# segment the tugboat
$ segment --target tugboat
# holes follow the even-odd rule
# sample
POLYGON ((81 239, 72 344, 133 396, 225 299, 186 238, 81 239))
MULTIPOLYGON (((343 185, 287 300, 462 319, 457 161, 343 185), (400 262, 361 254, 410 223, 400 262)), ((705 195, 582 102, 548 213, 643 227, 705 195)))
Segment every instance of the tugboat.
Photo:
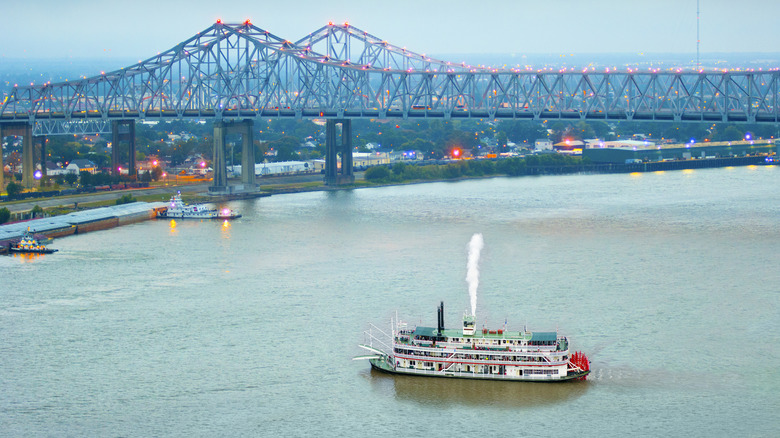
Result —
POLYGON ((186 219, 219 219, 223 220, 240 218, 242 216, 231 209, 225 208, 220 210, 203 204, 186 204, 182 201, 180 192, 178 192, 170 198, 169 204, 166 210, 158 213, 158 218, 172 218, 177 219, 181 218, 186 219))
POLYGON ((19 242, 11 244, 9 248, 9 252, 24 253, 45 254, 49 254, 59 251, 56 249, 52 249, 48 248, 42 243, 37 240, 30 229, 29 226, 19 242))

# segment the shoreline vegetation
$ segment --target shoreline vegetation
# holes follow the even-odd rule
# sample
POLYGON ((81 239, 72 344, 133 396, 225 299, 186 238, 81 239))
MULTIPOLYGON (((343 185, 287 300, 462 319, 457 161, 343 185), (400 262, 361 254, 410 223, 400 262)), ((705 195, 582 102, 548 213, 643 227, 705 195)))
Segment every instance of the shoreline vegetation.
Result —
MULTIPOLYGON (((245 197, 254 197, 315 191, 330 191, 449 181, 506 176, 512 177, 523 176, 554 175, 581 173, 619 173, 644 172, 762 164, 763 156, 753 156, 623 164, 593 163, 586 158, 555 154, 483 160, 462 160, 441 164, 407 163, 403 162, 372 167, 365 171, 364 178, 352 184, 337 186, 328 186, 321 182, 288 182, 261 186, 258 191, 245 197)), ((117 193, 117 198, 108 200, 71 202, 79 194, 53 198, 63 200, 61 205, 43 208, 36 205, 22 214, 7 214, 8 208, 0 207, 0 224, 7 223, 15 216, 19 220, 67 214, 75 211, 131 202, 166 202, 178 186, 168 186, 171 192, 162 194, 144 194, 145 188, 117 193)), ((229 200, 196 193, 182 194, 187 203, 218 202, 229 200)), ((29 199, 4 203, 25 202, 29 199)))
MULTIPOLYGON (((365 180, 370 182, 387 183, 403 183, 417 181, 446 180, 454 180, 467 177, 504 176, 518 176, 538 174, 537 167, 577 167, 590 164, 590 159, 554 154, 547 155, 533 155, 522 158, 516 157, 493 160, 461 160, 453 163, 424 165, 400 163, 395 163, 391 166, 376 166, 368 169, 365 173, 365 180)), ((558 171, 552 173, 569 173, 558 171)))

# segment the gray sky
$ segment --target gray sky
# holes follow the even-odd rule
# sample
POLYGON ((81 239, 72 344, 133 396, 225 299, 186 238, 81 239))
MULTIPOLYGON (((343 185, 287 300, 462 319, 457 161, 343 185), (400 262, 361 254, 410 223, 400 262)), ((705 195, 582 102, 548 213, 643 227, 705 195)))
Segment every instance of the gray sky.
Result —
MULTIPOLYGON (((294 41, 330 22, 350 24, 392 43, 420 53, 433 54, 465 53, 530 54, 637 53, 696 53, 696 0, 461 0, 439 1, 413 0, 360 1, 230 0, 133 0, 121 2, 114 0, 0 0, 0 58, 95 58, 107 56, 116 58, 145 59, 168 49, 208 27, 220 17, 226 24, 251 19, 252 23, 280 37, 294 41)), ((701 52, 780 52, 777 18, 780 14, 780 0, 701 0, 701 52)))

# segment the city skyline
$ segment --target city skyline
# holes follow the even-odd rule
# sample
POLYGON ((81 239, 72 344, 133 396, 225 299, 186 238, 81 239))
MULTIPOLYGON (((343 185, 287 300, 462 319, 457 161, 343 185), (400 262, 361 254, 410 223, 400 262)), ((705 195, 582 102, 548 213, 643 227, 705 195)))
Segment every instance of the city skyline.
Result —
MULTIPOLYGON (((696 1, 646 0, 627 2, 616 0, 575 1, 561 0, 540 4, 528 1, 488 1, 476 9, 473 2, 457 0, 446 3, 401 1, 386 4, 350 0, 330 2, 297 2, 294 9, 280 5, 260 5, 255 2, 240 2, 218 5, 200 0, 158 2, 139 0, 130 7, 87 0, 64 2, 40 0, 22 4, 6 4, 0 14, 4 22, 4 42, 0 48, 0 59, 91 58, 144 59, 169 49, 219 20, 228 23, 251 21, 254 25, 293 42, 330 22, 347 23, 396 45, 431 55, 462 54, 559 54, 564 55, 626 53, 641 56, 652 53, 696 54, 696 1)), ((737 2, 722 0, 700 0, 700 49, 702 55, 722 53, 776 53, 776 32, 769 22, 765 26, 754 18, 780 16, 780 4, 756 0, 737 2)))

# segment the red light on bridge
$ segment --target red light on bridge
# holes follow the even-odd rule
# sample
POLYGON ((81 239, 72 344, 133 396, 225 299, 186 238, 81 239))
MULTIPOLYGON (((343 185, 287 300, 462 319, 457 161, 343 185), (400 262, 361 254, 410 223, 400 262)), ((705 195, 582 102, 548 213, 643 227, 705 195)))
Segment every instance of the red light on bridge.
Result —
POLYGON ((244 25, 251 25, 251 23, 249 19, 247 19, 246 21, 245 19, 244 25))
POLYGON ((218 24, 222 24, 222 20, 221 19, 217 19, 216 23, 218 24))

